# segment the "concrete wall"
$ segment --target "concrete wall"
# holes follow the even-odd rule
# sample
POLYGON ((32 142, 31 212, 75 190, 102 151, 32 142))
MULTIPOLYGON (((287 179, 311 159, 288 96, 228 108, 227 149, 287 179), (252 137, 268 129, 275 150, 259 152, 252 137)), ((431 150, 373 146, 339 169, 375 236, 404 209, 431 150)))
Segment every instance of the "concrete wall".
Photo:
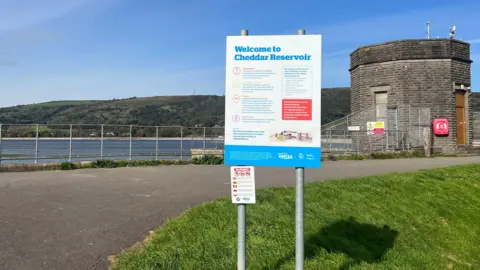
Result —
MULTIPOLYGON (((388 91, 388 106, 400 106, 407 109, 398 110, 399 125, 386 124, 391 129, 410 130, 409 136, 418 141, 423 132, 417 132, 425 127, 431 127, 431 120, 435 118, 448 118, 450 123, 450 135, 442 137, 433 136, 433 146, 445 153, 451 153, 456 151, 456 129, 455 84, 463 84, 469 86, 471 81, 470 74, 469 44, 451 39, 433 39, 431 40, 406 40, 383 43, 359 48, 351 54, 351 108, 352 112, 363 110, 374 106, 374 92, 379 91, 388 91)), ((466 103, 467 145, 471 145, 473 141, 473 112, 467 94, 466 103)), ((389 110, 389 122, 391 117, 389 110)))

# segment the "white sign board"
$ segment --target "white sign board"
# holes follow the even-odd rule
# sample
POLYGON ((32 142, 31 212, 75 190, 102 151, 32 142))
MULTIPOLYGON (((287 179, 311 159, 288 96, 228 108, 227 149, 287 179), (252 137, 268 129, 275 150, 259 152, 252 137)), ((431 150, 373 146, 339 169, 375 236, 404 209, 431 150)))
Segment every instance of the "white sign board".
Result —
POLYGON ((320 168, 321 159, 321 35, 289 35, 285 36, 227 36, 226 61, 226 95, 225 118, 225 165, 270 166, 287 167, 320 168))
POLYGON ((360 126, 348 126, 348 131, 360 131, 360 126))
POLYGON ((256 204, 255 180, 254 167, 250 166, 232 166, 231 169, 231 189, 232 203, 237 204, 256 204))

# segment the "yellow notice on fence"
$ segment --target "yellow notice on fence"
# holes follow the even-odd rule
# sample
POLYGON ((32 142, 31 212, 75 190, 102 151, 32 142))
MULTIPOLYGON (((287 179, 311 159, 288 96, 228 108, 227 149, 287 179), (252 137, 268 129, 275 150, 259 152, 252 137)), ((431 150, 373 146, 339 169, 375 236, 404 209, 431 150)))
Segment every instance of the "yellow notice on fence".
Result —
POLYGON ((370 135, 384 135, 385 133, 385 122, 367 122, 367 134, 370 135))

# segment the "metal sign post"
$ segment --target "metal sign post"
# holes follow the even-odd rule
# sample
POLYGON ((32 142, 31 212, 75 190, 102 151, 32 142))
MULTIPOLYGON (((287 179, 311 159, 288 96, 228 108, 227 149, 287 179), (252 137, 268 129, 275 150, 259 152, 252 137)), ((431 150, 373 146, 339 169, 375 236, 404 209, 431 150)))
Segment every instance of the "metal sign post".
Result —
MULTIPOLYGON (((296 270, 304 270, 304 168, 302 167, 295 168, 296 176, 296 227, 295 225, 296 231, 296 270)), ((297 35, 305 35, 305 30, 299 29, 301 30, 297 30, 297 35)))
POLYGON ((225 127, 224 164, 231 166, 232 202, 238 205, 238 269, 246 269, 246 204, 255 202, 253 166, 286 167, 296 170, 296 213, 295 217, 296 239, 296 269, 304 269, 304 168, 321 168, 321 35, 305 35, 305 30, 298 30, 296 35, 249 36, 247 30, 242 30, 239 36, 227 36, 226 63, 225 127))
MULTIPOLYGON (((237 264, 237 270, 246 270, 246 204, 238 204, 237 209, 238 221, 237 219, 238 239, 237 264)), ((240 36, 248 36, 248 30, 244 29, 240 31, 240 36)))
POLYGON ((229 169, 231 170, 231 189, 232 203, 237 204, 238 214, 237 226, 238 228, 238 240, 237 263, 237 269, 242 270, 246 270, 246 204, 256 204, 255 181, 254 166, 233 166, 229 169))
POLYGON ((238 216, 238 226, 237 224, 238 230, 238 241, 237 262, 237 269, 240 270, 245 270, 246 268, 246 204, 238 204, 237 208, 238 216))

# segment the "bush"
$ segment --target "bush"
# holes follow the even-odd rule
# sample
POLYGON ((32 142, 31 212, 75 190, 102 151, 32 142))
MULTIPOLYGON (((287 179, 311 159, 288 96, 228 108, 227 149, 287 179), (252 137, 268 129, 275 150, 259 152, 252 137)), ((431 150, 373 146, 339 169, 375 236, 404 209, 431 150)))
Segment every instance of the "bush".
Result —
POLYGON ((128 167, 129 165, 130 164, 126 161, 122 160, 121 161, 117 161, 116 163, 116 167, 128 167))
POLYGON ((202 157, 198 158, 193 158, 193 163, 195 164, 212 165, 216 165, 223 164, 224 160, 222 157, 220 157, 213 155, 203 155, 202 157))
POLYGON ((115 168, 116 166, 116 162, 113 160, 107 159, 109 160, 98 160, 91 163, 90 166, 92 168, 115 168))
POLYGON ((72 170, 76 169, 75 163, 74 165, 72 162, 62 162, 60 165, 60 169, 63 170, 72 170))

